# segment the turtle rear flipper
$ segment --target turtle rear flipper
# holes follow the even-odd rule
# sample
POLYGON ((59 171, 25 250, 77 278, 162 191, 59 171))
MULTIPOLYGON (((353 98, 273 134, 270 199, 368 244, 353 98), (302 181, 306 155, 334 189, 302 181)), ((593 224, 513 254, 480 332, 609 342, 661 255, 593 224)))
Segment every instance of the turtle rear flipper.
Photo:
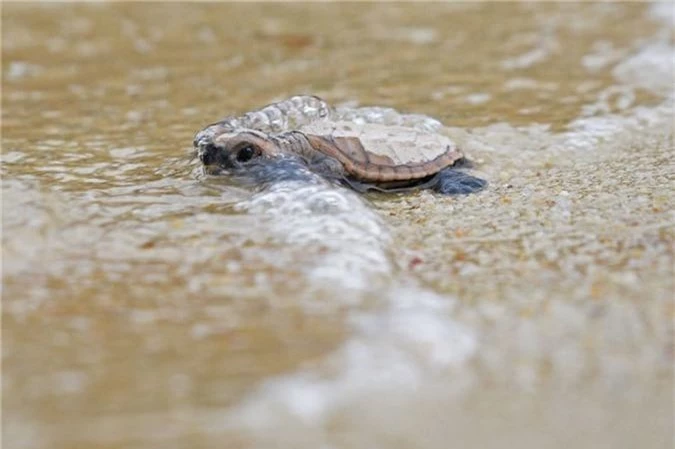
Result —
POLYGON ((453 168, 447 168, 442 170, 436 175, 432 189, 440 193, 450 195, 475 193, 486 187, 487 181, 473 176, 453 168))

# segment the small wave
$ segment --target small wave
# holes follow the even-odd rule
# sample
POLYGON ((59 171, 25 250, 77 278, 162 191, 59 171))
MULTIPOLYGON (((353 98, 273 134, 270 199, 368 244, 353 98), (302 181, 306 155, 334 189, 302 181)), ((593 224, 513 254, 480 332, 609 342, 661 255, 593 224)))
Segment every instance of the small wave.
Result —
MULTIPOLYGON (((294 447, 305 447, 301 440, 308 429, 319 430, 341 412, 366 407, 373 394, 410 400, 418 388, 454 367, 464 365, 478 349, 474 332, 449 318, 456 300, 423 289, 409 276, 399 270, 394 260, 395 252, 389 230, 379 215, 360 197, 350 191, 319 184, 310 185, 294 182, 280 182, 238 204, 240 210, 267 218, 267 231, 288 245, 307 248, 316 255, 304 266, 306 278, 315 292, 315 301, 322 301, 322 293, 341 300, 348 305, 349 338, 336 350, 322 359, 315 367, 272 378, 237 405, 216 426, 244 433, 254 439, 284 435, 291 439, 294 447), (362 307, 372 297, 379 305, 373 310, 362 307)), ((468 377, 455 383, 459 387, 469 381, 468 377)), ((314 447, 324 437, 317 435, 318 439, 307 447, 314 447)))

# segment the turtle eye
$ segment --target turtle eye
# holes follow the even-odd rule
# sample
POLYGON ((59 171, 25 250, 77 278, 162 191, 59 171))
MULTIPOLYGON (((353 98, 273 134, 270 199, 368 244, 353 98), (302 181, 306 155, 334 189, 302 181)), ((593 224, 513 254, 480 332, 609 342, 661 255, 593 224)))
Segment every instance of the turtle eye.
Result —
POLYGON ((257 148, 252 145, 246 145, 237 151, 236 156, 236 160, 243 163, 247 162, 253 158, 257 153, 257 148))

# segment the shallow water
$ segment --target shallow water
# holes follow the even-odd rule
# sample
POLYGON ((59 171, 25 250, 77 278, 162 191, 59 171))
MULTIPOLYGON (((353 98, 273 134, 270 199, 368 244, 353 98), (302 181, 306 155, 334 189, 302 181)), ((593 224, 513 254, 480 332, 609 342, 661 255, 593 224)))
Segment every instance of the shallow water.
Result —
POLYGON ((673 441, 673 250, 675 215, 673 205, 673 12, 670 4, 481 4, 375 5, 124 4, 2 5, 3 446, 12 448, 257 447, 303 448, 670 447, 673 441), (438 118, 477 164, 475 172, 491 182, 485 193, 448 199, 429 193, 365 197, 323 184, 280 183, 262 191, 197 176, 189 152, 195 131, 221 117, 249 110, 296 93, 314 93, 335 104, 384 106, 438 118))

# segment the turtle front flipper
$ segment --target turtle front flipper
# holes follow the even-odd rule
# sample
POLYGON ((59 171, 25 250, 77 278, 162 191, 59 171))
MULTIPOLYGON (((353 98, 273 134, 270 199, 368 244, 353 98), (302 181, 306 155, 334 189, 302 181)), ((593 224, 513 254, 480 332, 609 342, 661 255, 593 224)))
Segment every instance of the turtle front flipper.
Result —
POLYGON ((487 181, 473 176, 453 168, 447 168, 442 170, 435 176, 433 185, 429 186, 434 190, 440 193, 449 195, 466 194, 474 193, 484 189, 487 185, 487 181))

